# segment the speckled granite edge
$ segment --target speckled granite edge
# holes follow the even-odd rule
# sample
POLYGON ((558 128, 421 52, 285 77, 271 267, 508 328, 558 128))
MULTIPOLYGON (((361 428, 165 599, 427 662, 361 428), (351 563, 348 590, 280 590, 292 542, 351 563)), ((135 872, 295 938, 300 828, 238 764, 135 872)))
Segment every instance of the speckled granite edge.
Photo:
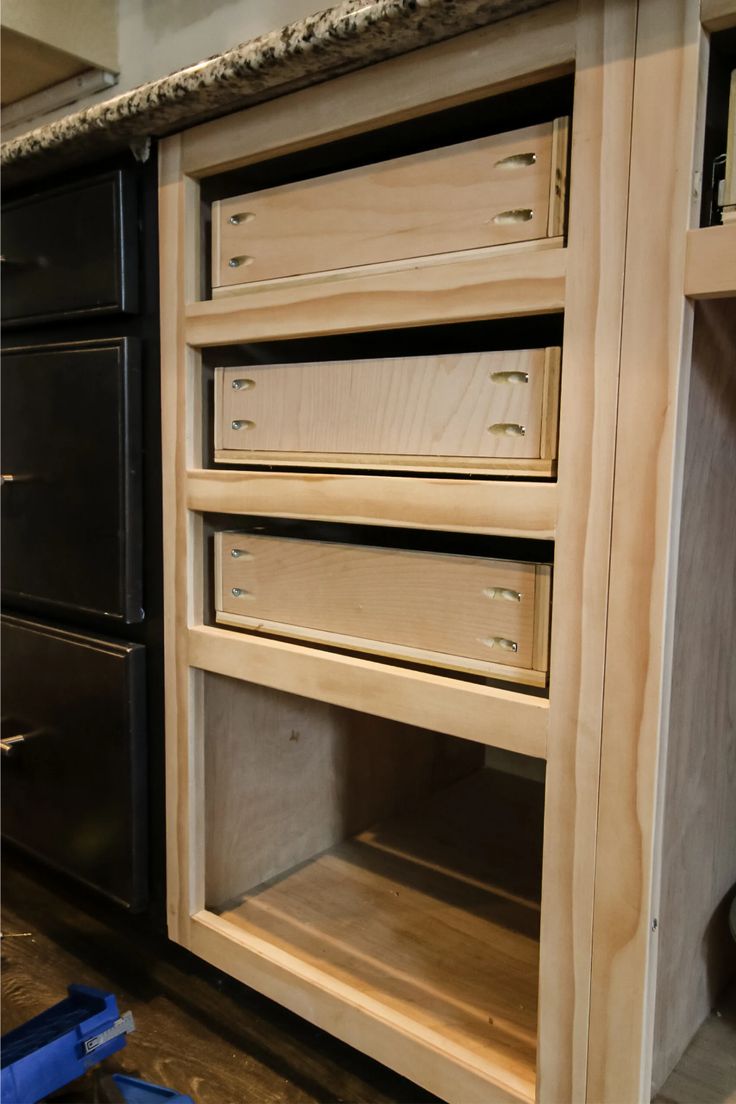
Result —
POLYGON ((133 141, 174 132, 203 121, 324 80, 550 3, 553 0, 345 0, 336 6, 238 46, 226 52, 68 116, 4 143, 0 148, 4 186, 11 186, 118 151, 133 141))

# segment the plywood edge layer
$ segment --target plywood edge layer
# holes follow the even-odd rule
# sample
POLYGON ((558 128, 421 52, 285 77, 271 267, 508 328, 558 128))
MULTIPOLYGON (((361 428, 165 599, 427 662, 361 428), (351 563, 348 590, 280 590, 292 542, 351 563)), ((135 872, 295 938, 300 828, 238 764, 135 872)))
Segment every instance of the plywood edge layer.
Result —
POLYGON ((419 456, 376 454, 294 453, 221 449, 215 449, 214 462, 220 464, 242 464, 290 467, 320 467, 342 469, 388 471, 398 468, 409 471, 420 471, 424 469, 452 474, 468 474, 504 476, 536 478, 550 477, 556 474, 556 461, 546 459, 480 458, 465 458, 423 455, 419 456))
POLYGON ((311 629, 305 626, 293 625, 216 610, 216 619, 218 623, 246 629, 259 634, 291 637, 303 641, 331 646, 424 665, 429 665, 453 671, 541 687, 546 686, 546 675, 545 671, 476 660, 398 644, 380 642, 324 630, 311 629))
POLYGON ((514 1104, 520 1100, 533 1104, 535 1096, 535 1073, 531 1068, 526 1078, 496 1062, 479 1062, 478 1057, 338 979, 331 978, 294 955, 290 955, 211 912, 203 910, 192 915, 187 943, 189 950, 320 1027, 446 1098, 468 1104, 514 1104))
POLYGON ((511 690, 468 683, 439 674, 394 667, 371 659, 325 652, 294 643, 236 633, 216 626, 196 625, 187 630, 188 663, 192 667, 357 710, 539 758, 546 758, 549 707, 546 699, 511 690))
POLYGON ((449 531, 553 540, 556 528, 557 490, 556 483, 498 482, 372 475, 225 471, 197 469, 187 472, 186 506, 189 510, 324 521, 340 521, 353 524, 381 524, 389 527, 443 529, 449 531))
POLYGON ((716 298, 736 296, 736 224, 731 224, 687 231, 685 271, 685 295, 691 298, 716 298))

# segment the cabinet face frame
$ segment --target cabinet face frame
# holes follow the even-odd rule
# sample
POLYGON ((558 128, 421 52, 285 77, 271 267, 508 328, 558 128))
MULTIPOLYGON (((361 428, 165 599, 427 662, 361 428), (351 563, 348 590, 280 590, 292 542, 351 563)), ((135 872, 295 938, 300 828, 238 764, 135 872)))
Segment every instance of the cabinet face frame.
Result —
MULTIPOLYGON (((547 778, 536 1100, 586 1100, 595 848, 613 475, 637 0, 563 0, 550 6, 168 138, 160 146, 161 309, 165 559, 169 933, 185 946, 451 1100, 503 1101, 530 1097, 502 1076, 484 1075, 406 1025, 388 1021, 377 1008, 358 1007, 351 991, 337 995, 313 972, 245 939, 204 907, 202 670, 208 670, 347 705, 421 725, 431 700, 432 727, 477 740, 502 746, 547 758, 547 778), (462 530, 489 533, 507 532, 511 514, 518 534, 556 536, 550 703, 509 690, 464 685, 442 676, 391 670, 369 660, 338 656, 284 642, 252 639, 204 624, 204 511, 219 511, 226 496, 231 512, 284 516, 280 487, 292 496, 297 517, 313 501, 317 515, 335 520, 335 488, 355 486, 376 512, 383 477, 202 471, 201 349, 209 345, 558 310, 565 306, 558 484, 502 484, 435 479, 409 525, 440 529, 452 518, 451 497, 462 488, 462 530), (286 280, 214 301, 200 301, 200 179, 229 169, 570 72, 576 62, 568 247, 555 238, 541 249, 508 247, 428 259, 410 270, 383 265, 345 281, 286 280)), ((395 487, 419 483, 401 476, 395 487)), ((400 508, 388 524, 402 525, 400 508)))

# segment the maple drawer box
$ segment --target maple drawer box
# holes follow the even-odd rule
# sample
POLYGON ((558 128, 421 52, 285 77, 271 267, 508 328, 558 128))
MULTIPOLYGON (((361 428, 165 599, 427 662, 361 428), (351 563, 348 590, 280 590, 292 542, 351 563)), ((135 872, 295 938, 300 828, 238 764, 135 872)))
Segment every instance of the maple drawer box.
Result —
POLYGON ((253 282, 560 236, 564 231, 565 180, 567 153, 567 118, 554 121, 216 201, 212 210, 213 242, 212 286, 215 296, 218 290, 253 282))
POLYGON ((536 685, 546 684, 551 573, 549 565, 503 561, 483 557, 364 546, 297 538, 284 538, 229 531, 215 534, 215 601, 217 622, 250 630, 479 675, 536 685))
POLYGON ((401 467, 539 475, 553 474, 557 443, 560 349, 550 348, 375 359, 253 365, 215 369, 215 462, 309 466, 390 468, 401 467))

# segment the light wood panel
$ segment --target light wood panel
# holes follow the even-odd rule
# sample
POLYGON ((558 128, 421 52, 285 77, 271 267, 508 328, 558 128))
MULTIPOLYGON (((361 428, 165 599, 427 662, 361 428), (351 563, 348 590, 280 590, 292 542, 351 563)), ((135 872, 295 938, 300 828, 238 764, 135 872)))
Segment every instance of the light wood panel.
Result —
POLYGON ((207 907, 221 908, 253 887, 292 868, 379 820, 416 804, 439 786, 450 784, 482 766, 484 749, 479 745, 236 680, 210 675, 205 678, 205 874, 207 907))
POLYGON ((722 215, 724 223, 736 222, 736 67, 731 74, 729 98, 727 145, 727 156, 724 182, 723 211, 722 215))
POLYGON ((190 676, 183 648, 189 617, 202 618, 203 595, 201 586, 192 586, 192 578, 202 578, 200 559, 203 547, 201 519, 187 512, 185 483, 181 476, 201 449, 201 431, 191 401, 194 379, 201 370, 198 356, 183 344, 183 304, 194 294, 199 270, 199 186, 181 174, 181 139, 174 137, 161 144, 159 151, 159 223, 161 286, 162 467, 164 599, 166 738, 166 766, 167 916, 170 937, 186 942, 190 914, 202 907, 204 888, 202 878, 203 803, 200 799, 202 779, 201 714, 201 681, 197 672, 190 676))
POLYGON ((600 1100, 586 1091, 586 1076, 591 974, 592 917, 609 552, 623 286, 637 3, 584 0, 579 6, 571 159, 566 306, 558 468, 558 513, 550 667, 550 736, 548 750, 540 973, 540 1020, 537 1094, 540 1104, 600 1100))
POLYGON ((706 302, 696 308, 688 409, 674 634, 673 671, 662 833, 662 883, 658 920, 659 942, 656 986, 653 1085, 661 1085, 716 1002, 722 987, 736 971, 736 956, 725 915, 736 878, 736 578, 736 360, 736 313, 731 302, 706 302))
POLYGON ((288 113, 283 111, 283 101, 272 101, 191 129, 182 135, 184 173, 193 177, 207 176, 331 140, 383 126, 493 94, 497 94, 571 72, 575 53, 576 0, 560 0, 544 9, 501 21, 410 54, 290 95, 288 113))
MULTIPOLYGON (((481 1072, 500 1078, 523 1099, 534 1100, 538 912, 534 902, 516 896, 519 872, 539 863, 539 838, 524 855, 517 845, 500 857, 496 850, 498 806, 504 804, 504 789, 526 803, 525 816, 540 827, 542 787, 528 780, 500 781, 494 771, 479 771, 438 795, 412 813, 369 830, 256 889, 222 915, 245 933, 267 941, 275 953, 291 954, 324 974, 325 989, 337 982, 354 991, 354 1004, 369 1011, 369 1001, 413 1020, 419 1030, 425 1029, 437 1049, 455 1049, 481 1072), (483 825, 482 813, 496 805, 496 812, 483 825)), ((450 1090, 448 1100, 467 1099, 450 1090)), ((485 1100, 494 1100, 491 1085, 485 1100)))
POLYGON ((189 510, 363 524, 375 523, 391 527, 436 529, 552 540, 556 530, 557 486, 553 483, 532 483, 409 477, 396 478, 389 476, 200 470, 188 471, 185 481, 189 510))
POLYGON ((650 0, 639 7, 626 268, 607 637, 595 896, 588 1097, 602 1104, 650 1099, 653 986, 656 966, 658 874, 655 865, 660 836, 657 827, 658 778, 665 759, 671 682, 672 636, 684 416, 681 388, 686 385, 689 354, 689 313, 683 301, 686 229, 696 215, 691 173, 702 157, 701 119, 699 115, 702 31, 697 0, 650 0), (653 177, 669 181, 666 190, 651 189, 653 177))
MULTIPOLYGON (((524 241, 547 237, 548 216, 555 225, 559 220, 550 206, 559 204, 556 190, 552 188, 552 122, 244 194, 213 203, 212 213, 213 238, 212 287, 248 284, 263 280, 524 241)), ((557 165, 567 160, 564 150, 557 165)))
POLYGON ((191 302, 186 311, 186 341, 198 347, 388 328, 554 312, 563 310, 566 255, 559 239, 547 239, 541 249, 538 243, 494 247, 454 255, 352 269, 345 277, 330 273, 251 285, 235 294, 209 301, 191 302))
POLYGON ((685 294, 693 299, 731 297, 736 296, 736 224, 690 230, 687 234, 687 248, 684 279, 685 294))
POLYGON ((488 470, 503 470, 505 460, 540 459, 544 452, 554 458, 557 438, 557 396, 549 392, 559 390, 557 359, 544 348, 449 355, 241 366, 215 370, 215 460, 219 462, 270 462, 275 458, 284 463, 358 465, 455 467, 478 466, 480 457, 489 459, 488 470))
POLYGON ((369 659, 326 652, 285 641, 259 638, 205 625, 192 627, 186 635, 188 660, 192 667, 307 697, 438 732, 544 759, 547 749, 548 703, 544 698, 501 688, 467 683, 435 673, 404 669, 369 659))
POLYGON ((302 639, 463 671, 544 685, 547 672, 531 670, 538 621, 548 622, 549 610, 538 609, 536 590, 537 566, 478 557, 265 536, 230 531, 215 534, 215 604, 217 620, 255 631, 302 639))
POLYGON ((732 0, 701 0, 701 20, 706 29, 711 32, 723 30, 736 26, 736 3, 732 0))

